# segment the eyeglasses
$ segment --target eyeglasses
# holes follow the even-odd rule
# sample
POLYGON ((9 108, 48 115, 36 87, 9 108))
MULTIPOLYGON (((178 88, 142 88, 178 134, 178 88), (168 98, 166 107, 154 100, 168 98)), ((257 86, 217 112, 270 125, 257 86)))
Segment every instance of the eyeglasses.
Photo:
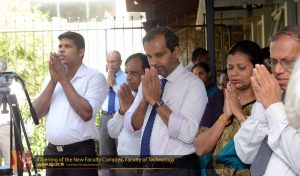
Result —
POLYGON ((293 60, 283 60, 279 61, 275 59, 270 59, 265 62, 265 63, 273 69, 274 69, 277 64, 280 63, 281 66, 286 69, 290 69, 293 68, 293 67, 295 63, 295 59, 293 60))

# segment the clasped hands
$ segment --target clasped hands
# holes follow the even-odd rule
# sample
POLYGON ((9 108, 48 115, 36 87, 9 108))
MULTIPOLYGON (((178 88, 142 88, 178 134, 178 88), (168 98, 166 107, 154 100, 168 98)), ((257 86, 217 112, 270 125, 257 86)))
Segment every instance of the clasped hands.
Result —
POLYGON ((229 81, 227 84, 226 89, 224 89, 224 104, 223 111, 226 118, 228 120, 230 119, 232 115, 233 115, 241 122, 245 120, 245 116, 243 112, 239 98, 236 92, 236 90, 234 84, 229 81))
POLYGON ((107 78, 109 87, 114 87, 115 83, 116 85, 115 78, 115 72, 111 70, 109 70, 108 73, 108 77, 107 78))
POLYGON ((125 83, 124 83, 120 86, 120 90, 118 91, 118 95, 120 103, 120 106, 119 113, 122 115, 126 114, 125 113, 130 107, 134 100, 134 96, 132 95, 130 87, 125 83))
POLYGON ((270 73, 269 72, 265 66, 263 65, 256 64, 254 69, 253 70, 253 75, 251 78, 251 82, 256 98, 257 101, 262 103, 265 109, 266 108, 270 106, 270 105, 281 101, 281 89, 277 81, 274 76, 270 73))
POLYGON ((66 82, 67 80, 66 73, 66 69, 64 65, 62 63, 60 58, 58 54, 54 52, 51 52, 50 55, 49 66, 49 70, 51 77, 51 81, 53 81, 55 83, 60 82, 62 84, 66 82))
POLYGON ((145 74, 141 76, 142 88, 143 96, 143 100, 152 105, 154 105, 160 98, 162 93, 161 90, 161 85, 160 80, 158 76, 157 70, 153 67, 149 68, 151 69, 145 69, 145 74))

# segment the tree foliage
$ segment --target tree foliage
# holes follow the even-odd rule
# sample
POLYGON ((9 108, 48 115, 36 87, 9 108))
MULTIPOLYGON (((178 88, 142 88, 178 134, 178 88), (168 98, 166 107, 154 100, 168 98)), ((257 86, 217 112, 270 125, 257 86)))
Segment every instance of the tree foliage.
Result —
MULTIPOLYGON (((7 1, 1 0, 0 15, 7 20, 1 21, 2 31, 0 34, 0 59, 8 63, 8 71, 15 71, 24 81, 31 99, 33 99, 40 90, 44 78, 48 71, 47 56, 50 50, 50 46, 45 48, 50 42, 51 34, 48 32, 38 33, 34 31, 25 30, 36 21, 43 21, 48 17, 36 8, 32 8, 27 1, 7 1), (24 26, 19 31, 21 24, 24 26)), ((25 124, 27 133, 29 134, 31 147, 33 154, 42 154, 46 143, 45 136, 45 120, 40 120, 40 125, 34 127, 28 105, 25 101, 24 104, 19 105, 22 117, 25 124)))

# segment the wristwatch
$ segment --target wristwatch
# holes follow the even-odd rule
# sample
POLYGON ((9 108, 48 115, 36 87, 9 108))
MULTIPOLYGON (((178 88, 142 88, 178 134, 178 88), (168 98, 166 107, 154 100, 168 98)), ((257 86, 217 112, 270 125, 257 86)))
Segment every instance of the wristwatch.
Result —
POLYGON ((162 101, 164 100, 161 100, 161 99, 157 101, 153 106, 154 110, 155 109, 159 107, 163 106, 166 104, 162 101))

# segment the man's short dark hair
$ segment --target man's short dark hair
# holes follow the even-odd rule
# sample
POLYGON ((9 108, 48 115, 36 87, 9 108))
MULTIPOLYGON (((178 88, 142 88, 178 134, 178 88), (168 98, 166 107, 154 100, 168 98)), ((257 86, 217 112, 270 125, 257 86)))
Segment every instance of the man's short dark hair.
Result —
POLYGON ((171 52, 173 52, 175 48, 175 47, 179 46, 179 40, 176 34, 168 28, 166 27, 154 27, 156 28, 152 28, 151 30, 147 32, 143 39, 143 44, 145 44, 145 42, 149 42, 150 41, 156 36, 160 34, 164 35, 166 43, 166 47, 170 49, 171 52))
POLYGON ((196 48, 192 53, 192 61, 194 61, 199 58, 205 57, 209 58, 209 53, 206 49, 202 48, 198 47, 200 48, 196 48))
POLYGON ((126 59, 125 64, 125 65, 131 61, 136 58, 140 60, 142 63, 142 69, 145 70, 146 68, 150 68, 150 66, 146 55, 141 53, 136 53, 131 55, 126 59))
POLYGON ((66 31, 68 32, 63 33, 60 35, 58 37, 59 40, 66 38, 73 40, 78 50, 81 49, 85 49, 85 43, 84 39, 82 35, 78 33, 70 31, 66 31))

